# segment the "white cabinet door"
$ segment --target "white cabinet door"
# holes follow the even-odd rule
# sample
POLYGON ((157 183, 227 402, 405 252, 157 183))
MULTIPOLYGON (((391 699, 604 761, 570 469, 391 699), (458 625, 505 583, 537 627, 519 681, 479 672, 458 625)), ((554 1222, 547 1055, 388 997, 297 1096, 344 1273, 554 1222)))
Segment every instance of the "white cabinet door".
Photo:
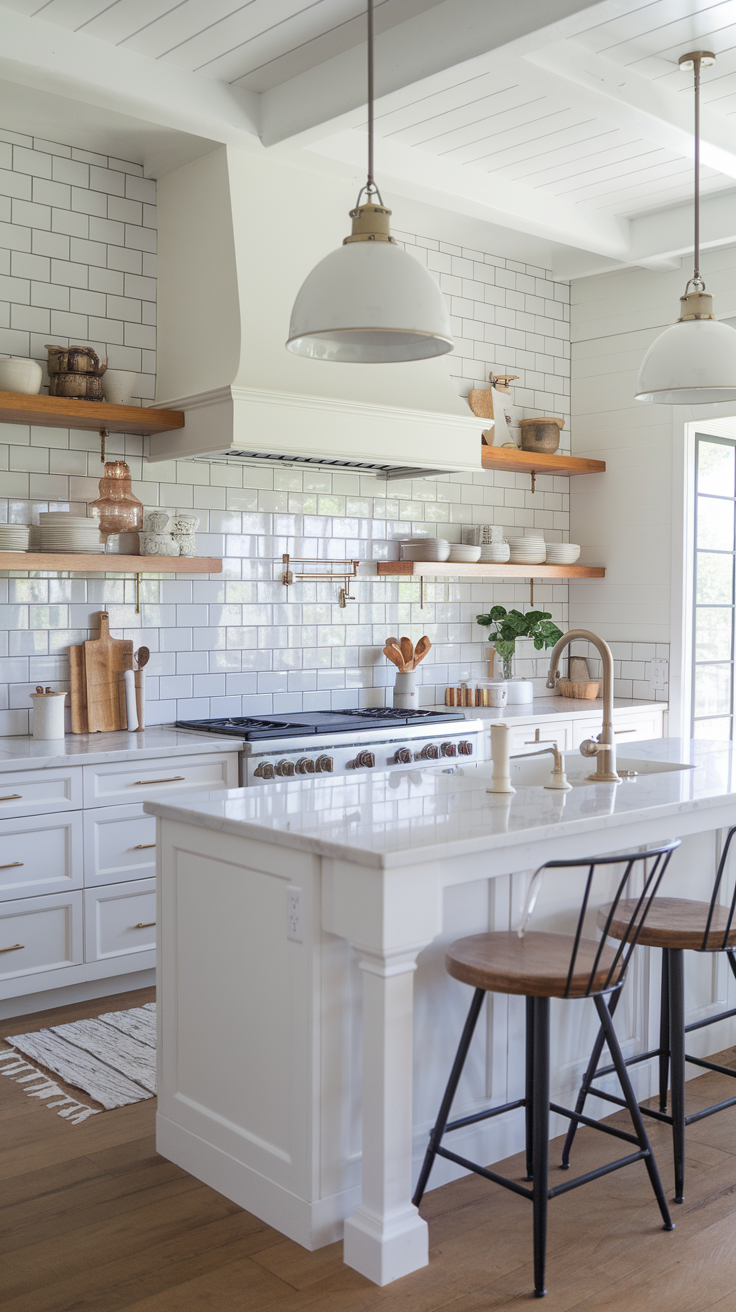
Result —
POLYGON ((0 767, 0 820, 9 817, 75 810, 82 808, 82 766, 70 766, 56 769, 3 772, 0 767))
POLYGON ((88 887, 155 876, 156 821, 155 817, 144 814, 142 804, 126 806, 96 807, 84 813, 84 883, 88 887))
POLYGON ((0 910, 0 997, 5 998, 82 981, 84 977, 82 918, 82 891, 29 898, 5 903, 0 910))
POLYGON ((87 978, 96 978, 148 968, 155 963, 156 927, 156 880, 148 879, 104 886, 86 890, 84 895, 85 915, 85 954, 87 978))
MULTIPOLYGON (((664 707, 661 711, 654 709, 638 712, 627 711, 622 714, 614 712, 614 732, 618 752, 625 752, 627 743, 641 741, 662 737, 664 707)), ((601 731, 601 715, 594 718, 574 721, 572 746, 577 747, 587 738, 596 738, 601 731)))
POLYGON ((67 814, 39 815, 32 821, 25 819, 0 821, 0 903, 21 896, 52 893, 82 886, 83 854, 82 831, 82 811, 67 814))
POLYGON ((142 802, 153 797, 161 797, 174 793, 215 790, 238 787, 238 752, 223 752, 204 755, 163 758, 138 762, 129 761, 84 767, 84 807, 95 807, 114 804, 142 802))
POLYGON ((571 722, 564 721, 537 725, 516 726, 511 729, 509 740, 511 754, 524 753, 531 753, 554 744, 562 751, 566 750, 570 746, 571 732, 571 722))

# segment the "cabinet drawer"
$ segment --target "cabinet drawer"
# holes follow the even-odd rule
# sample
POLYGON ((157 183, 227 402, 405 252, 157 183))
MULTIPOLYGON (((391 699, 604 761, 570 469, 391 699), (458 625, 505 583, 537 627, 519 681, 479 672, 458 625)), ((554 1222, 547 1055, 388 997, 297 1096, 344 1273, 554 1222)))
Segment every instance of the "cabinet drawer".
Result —
POLYGON ((76 810, 82 808, 82 767, 76 766, 56 769, 17 771, 13 773, 0 772, 0 819, 10 817, 76 810))
MULTIPOLYGON (((653 711, 651 713, 619 715, 614 714, 613 722, 616 745, 619 752, 625 752, 628 743, 662 737, 663 719, 663 712, 653 711)), ((574 721, 573 726, 573 739, 572 746, 576 748, 587 738, 597 738, 601 731, 601 716, 594 719, 574 721)))
POLYGON ((25 819, 0 821, 0 903, 19 896, 54 893, 83 886, 83 837, 82 812, 78 811, 65 815, 38 816, 32 821, 25 819))
POLYGON ((81 965, 83 960, 82 911, 82 891, 65 894, 31 898, 5 903, 0 912, 0 981, 81 965))
POLYGON ((84 813, 84 882, 87 887, 155 876, 156 817, 144 814, 142 804, 128 806, 97 807, 84 813))
POLYGON ((88 963, 154 950, 156 943, 156 878, 129 882, 123 886, 109 885, 85 891, 85 959, 88 963))
POLYGON ((153 797, 175 793, 213 790, 238 786, 238 755, 234 752, 179 758, 147 759, 139 763, 129 761, 111 764, 84 767, 84 806, 95 807, 119 803, 138 803, 153 797))
POLYGON ((560 724, 555 723, 551 725, 518 726, 511 729, 509 740, 511 754, 522 753, 530 753, 555 743, 562 752, 570 746, 570 725, 567 721, 560 724))

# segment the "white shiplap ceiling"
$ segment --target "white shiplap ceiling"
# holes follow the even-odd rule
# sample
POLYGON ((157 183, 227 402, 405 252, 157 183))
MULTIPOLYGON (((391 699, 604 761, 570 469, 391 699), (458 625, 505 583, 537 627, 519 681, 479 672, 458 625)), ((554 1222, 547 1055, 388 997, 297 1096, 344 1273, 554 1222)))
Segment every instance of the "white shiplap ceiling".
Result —
MULTIPOLYGON (((390 187, 597 254, 605 261, 662 265, 688 250, 692 185, 692 76, 678 69, 678 56, 693 48, 712 49, 719 58, 703 75, 703 163, 701 177, 706 245, 736 241, 736 60, 736 0, 604 0, 588 5, 579 0, 472 0, 376 0, 377 167, 390 187), (656 232, 646 219, 661 214, 656 232)), ((358 171, 365 154, 365 0, 45 0, 0 0, 0 18, 9 37, 65 31, 66 50, 91 66, 96 51, 160 83, 162 102, 189 86, 189 132, 202 96, 200 136, 233 142, 238 132, 259 135, 266 148, 315 153, 358 171)))

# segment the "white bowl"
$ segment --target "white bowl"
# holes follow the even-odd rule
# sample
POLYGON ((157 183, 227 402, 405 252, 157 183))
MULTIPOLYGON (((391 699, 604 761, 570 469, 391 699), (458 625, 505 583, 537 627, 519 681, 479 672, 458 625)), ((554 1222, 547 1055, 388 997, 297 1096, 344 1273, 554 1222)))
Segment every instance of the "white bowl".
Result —
POLYGON ((574 564, 580 556, 581 548, 578 544, 548 544, 546 557, 548 563, 557 564, 574 564))
POLYGON ((413 561, 431 561, 443 562, 448 559, 450 552, 450 545, 448 541, 437 545, 429 544, 423 540, 416 540, 412 542, 405 542, 401 544, 401 554, 403 559, 413 561))
POLYGON ((43 376, 42 367, 33 359, 12 357, 0 360, 0 391, 4 391, 28 394, 39 394, 43 376))
POLYGON ((471 546, 463 544, 452 544, 449 550, 448 561, 455 563, 475 563, 479 561, 481 556, 481 550, 480 546, 471 546))
POLYGON ((510 547, 508 543, 500 543, 496 544, 489 544, 481 546, 481 561, 492 563, 504 563, 508 561, 510 556, 510 547))

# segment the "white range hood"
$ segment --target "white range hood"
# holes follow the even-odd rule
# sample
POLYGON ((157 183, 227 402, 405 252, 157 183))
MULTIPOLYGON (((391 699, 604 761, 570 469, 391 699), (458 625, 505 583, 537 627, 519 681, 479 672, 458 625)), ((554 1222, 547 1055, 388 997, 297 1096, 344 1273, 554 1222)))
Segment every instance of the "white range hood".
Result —
POLYGON ((186 411, 185 429, 151 436, 149 459, 240 457, 317 462, 398 476, 404 473, 481 470, 481 431, 488 423, 475 418, 457 391, 443 359, 384 365, 351 365, 301 359, 285 349, 291 306, 297 290, 317 261, 340 244, 349 227, 350 196, 342 180, 319 178, 261 154, 250 154, 223 147, 160 179, 158 186, 159 267, 158 284, 158 364, 156 406, 186 411))

